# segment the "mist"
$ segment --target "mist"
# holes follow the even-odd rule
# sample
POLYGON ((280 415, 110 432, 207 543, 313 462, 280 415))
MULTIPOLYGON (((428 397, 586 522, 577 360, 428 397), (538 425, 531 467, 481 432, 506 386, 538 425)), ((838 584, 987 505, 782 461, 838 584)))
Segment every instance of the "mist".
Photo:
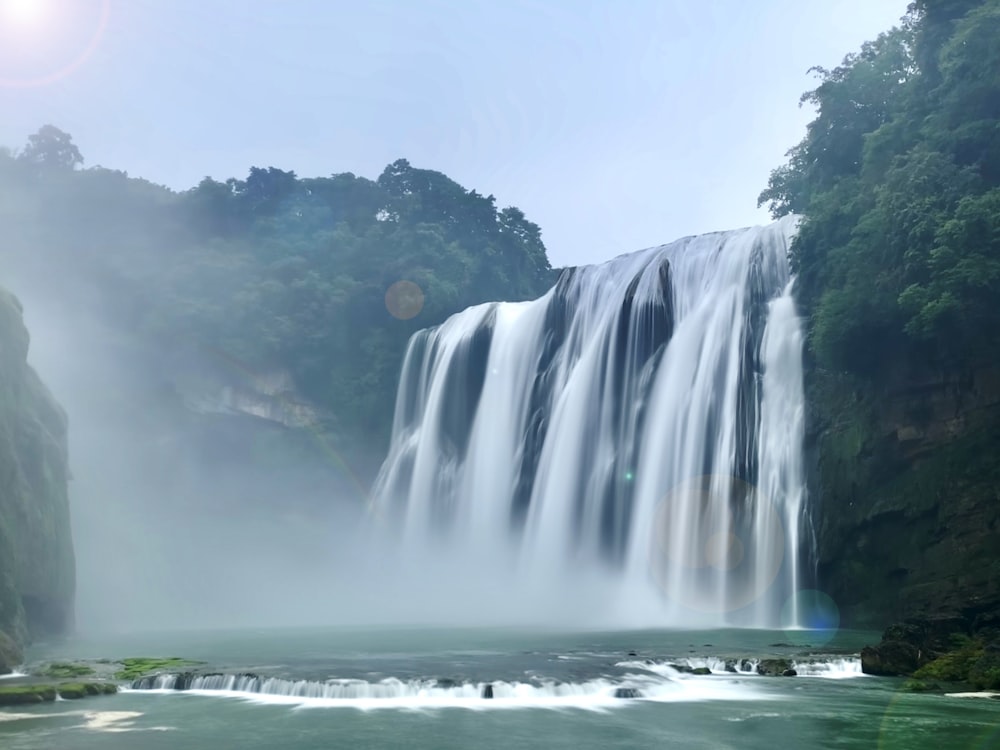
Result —
POLYGON ((185 419, 163 361, 136 361, 135 344, 83 302, 87 294, 68 300, 17 276, 9 284, 21 298, 32 339, 29 359, 69 414, 71 512, 77 565, 76 630, 81 634, 143 631, 380 624, 599 626, 622 618, 607 606, 613 581, 605 572, 580 570, 562 580, 526 587, 524 575, 500 557, 456 556, 447 547, 403 550, 391 526, 371 515, 364 485, 347 477, 321 434, 306 435, 317 447, 313 458, 268 459, 252 452, 253 437, 279 436, 285 429, 251 417, 213 415, 196 424, 185 419))

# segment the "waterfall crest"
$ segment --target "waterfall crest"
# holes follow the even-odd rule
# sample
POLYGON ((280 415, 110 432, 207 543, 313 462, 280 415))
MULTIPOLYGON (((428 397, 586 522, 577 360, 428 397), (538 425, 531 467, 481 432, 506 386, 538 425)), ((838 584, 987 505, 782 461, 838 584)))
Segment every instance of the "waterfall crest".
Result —
POLYGON ((623 256, 601 265, 568 269, 548 293, 534 302, 480 304, 412 337, 403 365, 390 450, 373 490, 373 505, 380 518, 397 527, 405 550, 430 546, 505 560, 525 573, 525 586, 549 586, 587 566, 600 568, 617 582, 617 605, 646 607, 662 625, 777 625, 782 610, 800 587, 804 514, 802 328, 793 303, 787 252, 798 218, 788 217, 768 226, 694 237, 623 256))

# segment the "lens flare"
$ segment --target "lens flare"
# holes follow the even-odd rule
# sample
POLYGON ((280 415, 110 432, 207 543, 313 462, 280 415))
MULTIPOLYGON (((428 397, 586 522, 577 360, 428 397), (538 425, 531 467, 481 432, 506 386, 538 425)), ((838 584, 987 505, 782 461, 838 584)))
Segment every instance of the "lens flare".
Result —
POLYGON ((792 595, 783 606, 781 614, 782 627, 787 629, 788 640, 797 645, 821 646, 832 642, 839 631, 840 619, 839 608, 832 598, 823 592, 816 590, 801 590, 792 595))
POLYGON ((705 475, 682 482, 664 496, 658 505, 652 529, 650 571, 654 582, 668 598, 694 611, 714 614, 739 610, 755 602, 771 588, 779 573, 785 556, 784 529, 778 509, 753 486, 735 477, 716 475, 705 475), (724 574, 727 582, 722 597, 705 594, 720 589, 713 583, 724 574), (753 539, 769 539, 770 543, 758 549, 753 539))
POLYGON ((0 0, 0 17, 4 22, 24 28, 38 25, 44 21, 49 13, 48 4, 43 0, 0 0))
POLYGON ((721 570, 731 570, 739 565, 744 555, 744 546, 738 537, 731 533, 716 533, 707 539, 705 549, 706 559, 711 566, 721 570))
POLYGON ((891 698, 880 723, 877 746, 879 750, 908 750, 919 745, 917 739, 926 730, 915 722, 914 718, 920 716, 919 697, 905 693, 897 692, 891 698))
POLYGON ((0 0, 0 88, 29 88, 43 86, 57 82, 80 68, 98 48, 107 28, 111 9, 111 0, 89 0, 85 2, 61 4, 57 11, 48 0, 0 0))
POLYGON ((420 313, 424 304, 424 295, 422 289, 415 283, 405 280, 401 280, 391 285, 386 292, 385 299, 386 307, 390 314, 401 320, 410 320, 420 313))
POLYGON ((972 750, 1000 750, 1000 719, 993 726, 986 729, 980 737, 978 737, 972 747, 972 750))

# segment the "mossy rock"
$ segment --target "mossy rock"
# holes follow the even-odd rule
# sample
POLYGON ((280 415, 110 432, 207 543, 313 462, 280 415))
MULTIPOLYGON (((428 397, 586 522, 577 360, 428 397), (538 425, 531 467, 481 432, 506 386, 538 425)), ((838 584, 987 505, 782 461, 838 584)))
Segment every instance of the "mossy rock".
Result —
POLYGON ((177 670, 185 667, 192 666, 202 663, 177 657, 135 657, 121 660, 123 668, 115 673, 115 679, 132 681, 153 672, 177 670))
POLYGON ((706 667, 699 667, 692 669, 691 674, 696 675, 703 676, 712 674, 710 669, 706 667))
POLYGON ((70 683, 59 685, 57 691, 60 697, 64 699, 70 700, 83 698, 88 696, 92 696, 117 693, 118 689, 116 684, 110 683, 99 683, 89 682, 87 683, 70 683))
MULTIPOLYGON (((876 647, 865 647, 861 652, 862 673, 879 676, 908 676, 912 674, 918 669, 921 659, 921 653, 917 647, 908 642, 897 640, 884 640, 876 647)), ((925 675, 929 677, 938 677, 935 675, 925 675)))
POLYGON ((901 690, 905 692, 917 693, 930 692, 940 690, 940 687, 935 683, 930 683, 917 679, 908 679, 902 685, 901 690))
POLYGON ((0 706, 7 705, 17 705, 32 704, 55 701, 56 696, 56 687, 52 685, 16 685, 0 687, 0 706))

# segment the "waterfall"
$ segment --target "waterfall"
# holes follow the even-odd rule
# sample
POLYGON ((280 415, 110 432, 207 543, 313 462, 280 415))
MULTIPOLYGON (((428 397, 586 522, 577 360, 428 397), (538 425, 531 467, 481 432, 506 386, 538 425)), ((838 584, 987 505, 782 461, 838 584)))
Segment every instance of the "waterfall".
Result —
POLYGON ((619 584, 617 605, 651 607, 662 625, 777 625, 781 610, 804 583, 801 570, 804 516, 802 328, 795 310, 787 253, 798 219, 789 216, 769 226, 693 237, 624 256, 603 264, 566 270, 548 294, 531 302, 481 304, 412 337, 402 368, 390 449, 372 493, 377 516, 398 527, 403 549, 433 548, 504 560, 524 573, 526 585, 553 585, 589 565, 605 570, 619 584))

